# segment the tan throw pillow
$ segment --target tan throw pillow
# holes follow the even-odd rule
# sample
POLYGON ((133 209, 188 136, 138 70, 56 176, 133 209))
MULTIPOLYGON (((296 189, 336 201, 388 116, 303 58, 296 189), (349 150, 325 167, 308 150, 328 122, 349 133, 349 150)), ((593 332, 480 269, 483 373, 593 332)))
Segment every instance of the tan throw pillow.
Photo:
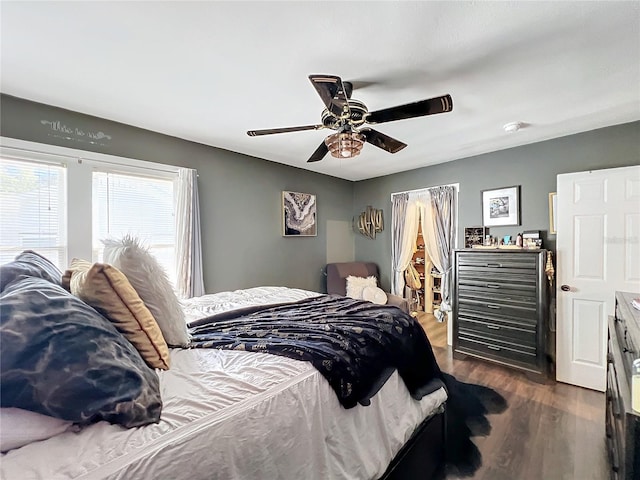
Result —
POLYGON ((350 275, 346 279, 346 296, 356 299, 363 299, 363 296, 362 296, 364 288, 368 286, 377 287, 377 280, 375 276, 363 277, 358 277, 350 275))
POLYGON ((166 370, 169 368, 169 351, 160 329, 155 319, 125 275, 112 265, 98 263, 92 264, 87 261, 79 259, 73 259, 70 267, 63 276, 63 286, 76 296, 94 308, 113 323, 120 332, 132 343, 149 366, 166 370))

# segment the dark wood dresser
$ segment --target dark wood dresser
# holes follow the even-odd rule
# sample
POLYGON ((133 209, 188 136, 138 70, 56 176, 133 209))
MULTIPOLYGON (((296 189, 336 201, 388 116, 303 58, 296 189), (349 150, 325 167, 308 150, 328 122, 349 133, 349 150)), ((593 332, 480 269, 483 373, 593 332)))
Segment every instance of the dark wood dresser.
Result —
POLYGON ((548 317, 548 283, 545 273, 546 250, 497 250, 466 249, 454 251, 454 277, 452 297, 454 358, 463 358, 468 355, 524 370, 536 380, 545 380, 548 371, 546 350, 548 317))
POLYGON ((611 468, 611 478, 620 480, 633 479, 640 479, 640 414, 632 410, 631 390, 632 384, 632 361, 640 357, 640 312, 631 306, 631 299, 640 297, 638 293, 615 292, 615 317, 609 317, 608 339, 606 407, 606 440, 611 468))

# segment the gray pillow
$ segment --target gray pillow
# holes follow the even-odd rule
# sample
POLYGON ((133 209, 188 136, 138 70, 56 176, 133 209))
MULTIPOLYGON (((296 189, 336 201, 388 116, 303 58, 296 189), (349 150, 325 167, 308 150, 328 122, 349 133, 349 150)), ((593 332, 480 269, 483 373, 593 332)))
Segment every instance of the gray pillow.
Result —
POLYGON ((23 277, 8 285, 0 297, 0 406, 19 408, 82 424, 103 420, 129 427, 159 422, 162 404, 157 373, 146 365, 135 348, 111 323, 92 308, 59 286, 38 277, 23 277))
POLYGON ((61 285, 62 273, 54 264, 44 257, 33 251, 29 250, 25 250, 15 258, 15 260, 0 267, 0 292, 4 291, 5 287, 22 275, 41 278, 57 285, 61 285))

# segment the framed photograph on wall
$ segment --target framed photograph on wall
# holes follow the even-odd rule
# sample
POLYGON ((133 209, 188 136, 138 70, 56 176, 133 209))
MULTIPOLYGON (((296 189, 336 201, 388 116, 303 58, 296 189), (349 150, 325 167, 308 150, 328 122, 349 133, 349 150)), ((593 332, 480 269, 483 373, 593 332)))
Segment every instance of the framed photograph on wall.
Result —
POLYGON ((505 226, 520 225, 519 213, 520 209, 519 195, 520 191, 520 185, 490 190, 481 191, 483 226, 505 226))
POLYGON ((557 192, 549 193, 549 210, 550 230, 549 234, 557 234, 557 219, 556 215, 557 207, 557 192))
POLYGON ((317 236, 316 209, 316 196, 312 194, 287 191, 282 191, 283 236, 288 237, 317 236))

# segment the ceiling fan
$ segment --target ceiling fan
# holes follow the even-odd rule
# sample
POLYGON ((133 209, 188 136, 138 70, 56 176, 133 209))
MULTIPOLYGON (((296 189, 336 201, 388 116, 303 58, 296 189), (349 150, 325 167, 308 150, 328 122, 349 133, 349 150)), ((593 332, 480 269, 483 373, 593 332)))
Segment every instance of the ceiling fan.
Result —
POLYGON ((390 153, 396 153, 408 145, 402 142, 367 126, 364 124, 375 124, 453 111, 453 102, 449 94, 425 100, 370 112, 364 103, 351 97, 353 86, 352 82, 343 81, 338 76, 318 74, 308 76, 326 107, 321 114, 321 124, 270 129, 251 130, 246 133, 250 136, 258 136, 309 130, 330 129, 336 131, 325 139, 306 162, 316 162, 322 160, 328 153, 337 158, 347 158, 356 156, 360 153, 365 141, 390 153))

